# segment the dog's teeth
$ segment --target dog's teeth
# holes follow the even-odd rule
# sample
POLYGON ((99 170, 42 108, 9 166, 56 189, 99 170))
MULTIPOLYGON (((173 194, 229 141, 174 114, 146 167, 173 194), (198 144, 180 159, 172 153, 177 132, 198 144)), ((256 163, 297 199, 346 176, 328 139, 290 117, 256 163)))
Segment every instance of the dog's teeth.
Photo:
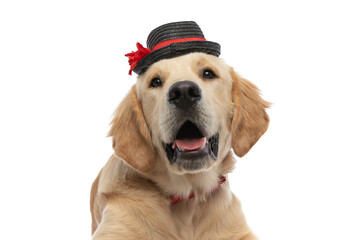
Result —
POLYGON ((172 146, 172 149, 175 149, 176 147, 177 146, 175 142, 174 142, 172 146))
POLYGON ((180 148, 182 147, 177 146, 178 150, 184 152, 184 149, 180 148))
POLYGON ((207 141, 207 139, 205 137, 204 140, 203 144, 200 148, 201 150, 205 148, 207 141))

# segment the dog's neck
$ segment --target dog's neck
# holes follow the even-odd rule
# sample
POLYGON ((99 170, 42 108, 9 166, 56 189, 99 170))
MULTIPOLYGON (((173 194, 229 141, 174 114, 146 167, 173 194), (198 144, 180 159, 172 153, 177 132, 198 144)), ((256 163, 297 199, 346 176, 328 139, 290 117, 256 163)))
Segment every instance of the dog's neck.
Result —
POLYGON ((161 190, 161 191, 170 198, 172 198, 185 200, 195 195, 197 200, 202 201, 206 200, 210 193, 219 186, 219 182, 224 183, 223 177, 226 179, 227 174, 232 170, 234 165, 234 161, 231 152, 229 152, 220 164, 215 166, 211 170, 192 174, 186 174, 180 175, 166 171, 166 174, 160 174, 156 173, 152 174, 151 178, 161 190))
MULTIPOLYGON (((189 196, 185 198, 181 196, 173 195, 170 196, 171 204, 173 205, 184 201, 189 200, 195 197, 195 195, 193 191, 189 196)), ((209 195, 216 191, 222 184, 226 182, 227 178, 224 176, 220 176, 217 186, 216 186, 210 190, 207 194, 208 195, 209 195)))
POLYGON ((153 173, 144 175, 136 171, 123 160, 113 155, 103 169, 99 184, 98 192, 106 195, 110 195, 120 193, 122 192, 121 188, 129 182, 125 180, 132 178, 134 182, 139 182, 140 186, 144 187, 143 184, 146 183, 152 188, 149 184, 152 182, 154 189, 159 189, 162 195, 163 195, 169 199, 169 203, 171 203, 171 196, 175 196, 178 198, 186 199, 193 193, 197 201, 205 201, 210 194, 209 193, 219 185, 219 180, 222 176, 226 176, 234 167, 234 160, 230 151, 220 164, 216 166, 209 171, 192 174, 179 175, 169 172, 166 174, 153 173))

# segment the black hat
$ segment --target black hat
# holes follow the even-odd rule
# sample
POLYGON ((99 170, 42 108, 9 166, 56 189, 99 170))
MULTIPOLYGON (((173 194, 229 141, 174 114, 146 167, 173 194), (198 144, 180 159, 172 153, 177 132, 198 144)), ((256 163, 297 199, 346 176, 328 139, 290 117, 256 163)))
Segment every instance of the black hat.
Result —
POLYGON ((125 55, 129 58, 130 69, 129 74, 133 71, 139 75, 143 73, 154 63, 160 60, 171 58, 194 52, 202 52, 216 56, 220 56, 220 46, 218 43, 207 41, 204 36, 199 26, 194 21, 184 21, 182 22, 175 22, 166 24, 154 29, 149 35, 147 41, 147 48, 145 48, 139 43, 136 45, 138 49, 136 52, 132 52, 125 55))

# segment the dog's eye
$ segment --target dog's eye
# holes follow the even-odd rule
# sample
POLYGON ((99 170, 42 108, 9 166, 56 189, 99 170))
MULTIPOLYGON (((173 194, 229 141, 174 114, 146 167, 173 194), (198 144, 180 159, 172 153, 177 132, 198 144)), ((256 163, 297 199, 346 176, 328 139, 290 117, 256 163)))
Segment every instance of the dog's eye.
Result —
POLYGON ((153 78, 150 83, 149 87, 153 87, 154 88, 158 87, 162 85, 162 81, 158 78, 153 78))
POLYGON ((203 71, 203 78, 208 79, 212 79, 217 78, 216 74, 212 71, 208 69, 207 69, 203 71))

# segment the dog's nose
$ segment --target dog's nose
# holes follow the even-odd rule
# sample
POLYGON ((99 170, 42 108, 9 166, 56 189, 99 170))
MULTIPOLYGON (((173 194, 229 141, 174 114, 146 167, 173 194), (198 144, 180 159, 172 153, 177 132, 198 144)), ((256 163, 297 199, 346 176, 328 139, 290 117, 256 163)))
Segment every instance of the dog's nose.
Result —
POLYGON ((174 83, 169 89, 168 94, 168 102, 172 104, 175 104, 178 108, 183 109, 183 110, 193 106, 193 105, 201 99, 201 90, 199 86, 194 82, 190 81, 182 81, 174 83))

